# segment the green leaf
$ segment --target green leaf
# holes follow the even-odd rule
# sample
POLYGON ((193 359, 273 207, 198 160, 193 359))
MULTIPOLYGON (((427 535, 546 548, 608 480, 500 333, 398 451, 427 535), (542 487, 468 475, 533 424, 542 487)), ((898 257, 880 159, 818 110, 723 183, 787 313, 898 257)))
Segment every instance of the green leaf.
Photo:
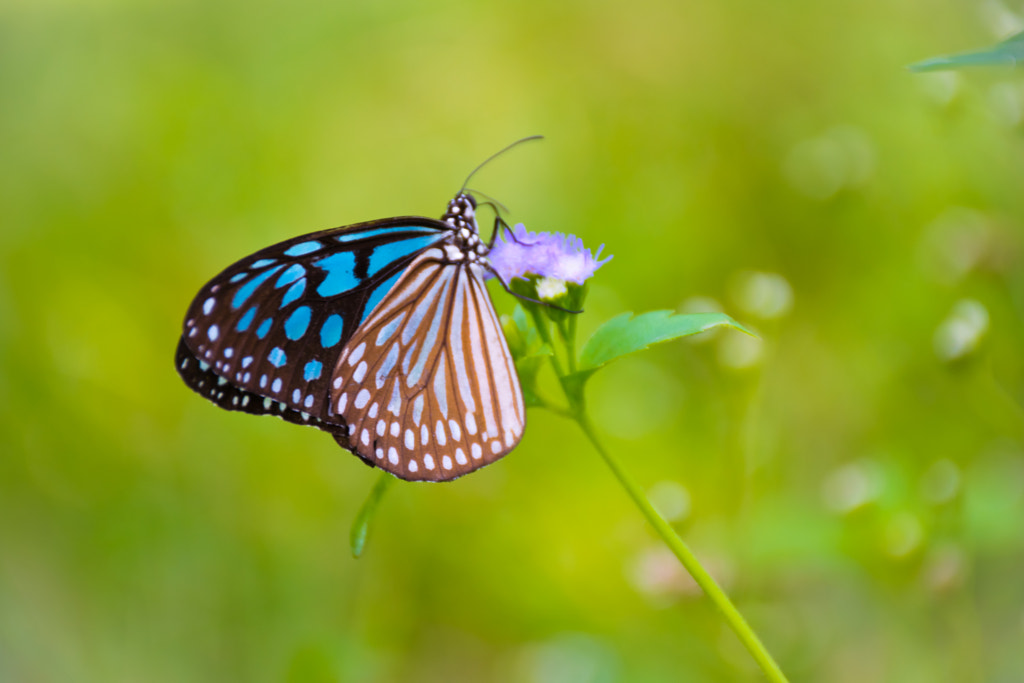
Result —
POLYGON ((528 355, 514 359, 514 361, 526 404, 528 406, 542 406, 546 404, 536 395, 537 376, 547 357, 553 355, 552 349, 544 343, 540 348, 528 355))
POLYGON ((382 472, 356 517, 350 531, 350 545, 354 558, 360 557, 364 549, 369 535, 371 524, 375 515, 380 501, 384 493, 395 478, 387 472, 382 472))
POLYGON ((1024 61, 1024 31, 1005 40, 990 48, 951 55, 935 57, 910 65, 908 69, 915 72, 921 72, 956 69, 975 66, 1015 66, 1024 61))
POLYGON ((599 368, 626 355, 642 350, 652 345, 702 332, 718 326, 729 326, 755 337, 750 331, 723 313, 675 314, 671 311, 663 310, 635 315, 626 312, 607 321, 585 343, 580 353, 577 374, 590 374, 599 368))

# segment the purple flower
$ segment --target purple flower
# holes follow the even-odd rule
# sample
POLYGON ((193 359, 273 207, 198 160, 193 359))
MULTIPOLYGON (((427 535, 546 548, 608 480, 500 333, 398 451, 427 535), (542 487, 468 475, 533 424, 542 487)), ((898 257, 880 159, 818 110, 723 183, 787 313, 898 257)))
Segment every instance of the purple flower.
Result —
POLYGON ((598 260, 605 245, 600 246, 595 254, 584 248, 582 240, 573 235, 565 235, 561 233, 534 233, 526 230, 523 224, 519 223, 512 228, 512 238, 503 229, 488 255, 488 259, 494 268, 507 283, 514 277, 524 278, 531 274, 556 280, 571 281, 581 286, 598 268, 613 257, 598 260))

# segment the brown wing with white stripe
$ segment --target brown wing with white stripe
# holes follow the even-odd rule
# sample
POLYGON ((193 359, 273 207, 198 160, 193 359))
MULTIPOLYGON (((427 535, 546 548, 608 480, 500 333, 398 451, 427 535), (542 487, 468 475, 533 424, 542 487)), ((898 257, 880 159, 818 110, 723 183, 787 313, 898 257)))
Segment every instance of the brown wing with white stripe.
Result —
POLYGON ((525 410, 520 386, 510 354, 477 264, 445 262, 442 249, 432 247, 419 256, 347 343, 332 373, 330 410, 349 424, 349 448, 368 462, 407 480, 447 480, 459 477, 501 458, 519 443, 525 424, 525 410))

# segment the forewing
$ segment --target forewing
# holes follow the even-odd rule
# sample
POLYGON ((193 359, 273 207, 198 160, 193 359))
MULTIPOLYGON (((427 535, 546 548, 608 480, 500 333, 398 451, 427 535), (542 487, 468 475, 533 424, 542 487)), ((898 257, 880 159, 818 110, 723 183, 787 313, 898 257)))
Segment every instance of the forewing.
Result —
POLYGON ((518 444, 525 426, 525 410, 521 391, 509 350, 483 282, 479 266, 465 262, 449 263, 440 248, 429 248, 410 265, 394 287, 345 346, 331 377, 330 410, 348 425, 348 445, 344 445, 369 462, 407 480, 445 480, 457 478, 502 457, 518 444))
MULTIPOLYGON (((320 426, 320 422, 338 421, 327 408, 329 376, 345 343, 396 283, 404 270, 418 254, 450 232, 447 225, 428 218, 408 217, 383 220, 301 236, 266 248, 232 265, 204 286, 192 303, 185 319, 182 344, 194 358, 210 367, 188 372, 179 358, 179 373, 190 387, 226 408, 237 395, 240 403, 246 395, 269 399, 296 414, 293 420, 320 426), (209 372, 239 391, 226 394, 228 404, 210 392, 204 378, 209 372)), ((248 405, 263 405, 250 398, 248 405)))

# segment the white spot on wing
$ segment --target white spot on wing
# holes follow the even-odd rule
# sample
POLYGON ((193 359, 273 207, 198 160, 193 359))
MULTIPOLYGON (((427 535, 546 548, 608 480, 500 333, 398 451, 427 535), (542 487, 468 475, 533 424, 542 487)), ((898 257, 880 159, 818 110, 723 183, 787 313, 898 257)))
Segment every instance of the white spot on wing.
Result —
POLYGON ((371 396, 368 390, 364 388, 360 390, 355 400, 355 406, 358 410, 364 408, 369 401, 371 396))
POLYGON ((422 415, 424 404, 424 394, 420 393, 414 401, 413 408, 413 416, 414 424, 419 425, 421 424, 422 415))
POLYGON ((351 366, 356 364, 362 356, 364 352, 367 344, 363 342, 356 347, 352 352, 349 357, 347 362, 351 366))
POLYGON ((366 361, 361 361, 352 376, 352 380, 356 383, 362 383, 367 371, 368 367, 366 361))
POLYGON ((376 346, 383 346, 394 333, 405 317, 405 313, 401 312, 397 317, 382 328, 378 334, 376 340, 376 346))
POLYGON ((435 372, 434 385, 435 398, 442 415, 447 418, 448 414, 447 391, 445 377, 447 372, 446 355, 443 350, 439 356, 437 368, 435 372))
POLYGON ((399 346, 397 342, 391 346, 383 363, 376 373, 375 381, 377 389, 381 389, 384 385, 398 361, 399 353, 399 346))
POLYGON ((393 384, 393 392, 387 408, 389 412, 396 416, 400 415, 401 405, 401 398, 399 385, 399 381, 396 379, 393 384))

